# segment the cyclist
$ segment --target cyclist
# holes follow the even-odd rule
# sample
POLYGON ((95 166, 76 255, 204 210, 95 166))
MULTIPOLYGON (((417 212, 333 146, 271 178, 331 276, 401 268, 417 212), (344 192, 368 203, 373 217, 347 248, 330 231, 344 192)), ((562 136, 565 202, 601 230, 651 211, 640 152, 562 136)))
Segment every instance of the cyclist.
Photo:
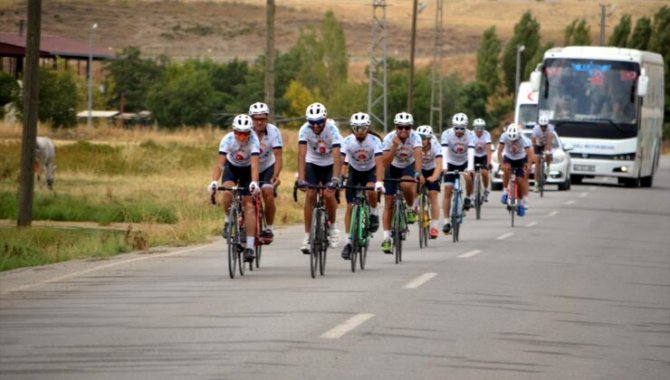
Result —
POLYGON ((489 188, 489 171, 491 167, 492 151, 491 147, 492 143, 490 134, 486 129, 486 123, 483 119, 479 118, 473 121, 473 127, 474 133, 473 137, 475 148, 474 165, 480 165, 481 176, 484 189, 483 197, 485 202, 488 202, 489 188))
MULTIPOLYGON (((472 196, 473 186, 472 172, 474 167, 474 142, 471 133, 467 130, 468 122, 468 118, 466 114, 462 113, 457 113, 452 118, 452 127, 442 133, 441 140, 443 156, 443 169, 447 172, 458 170, 460 172, 464 172, 464 177, 466 185, 466 196, 463 203, 463 207, 466 211, 470 209, 472 202, 470 198, 472 196)), ((444 221, 443 230, 444 234, 449 234, 452 225, 448 222, 454 183, 456 178, 455 174, 451 173, 447 173, 444 178, 445 190, 443 198, 444 221)))
MULTIPOLYGON (((348 171, 346 183, 352 186, 359 186, 374 187, 375 191, 368 191, 366 195, 371 210, 369 224, 369 232, 376 232, 379 226, 376 191, 384 191, 383 181, 384 169, 382 162, 382 147, 380 139, 368 131, 372 122, 368 114, 360 112, 352 115, 349 123, 354 133, 344 138, 341 149, 341 154, 345 162, 343 169, 343 173, 348 171)), ((356 191, 352 189, 346 188, 347 210, 345 216, 345 230, 349 231, 354 200, 356 191)), ((342 251, 342 259, 349 260, 352 248, 352 243, 348 235, 348 240, 342 251)))
MULTIPOLYGON (((243 114, 239 114, 234 119, 232 125, 234 131, 225 135, 220 142, 218 160, 213 169, 212 178, 209 188, 210 196, 215 195, 220 178, 224 187, 232 187, 236 184, 242 188, 246 235, 246 247, 243 252, 244 260, 252 260, 255 256, 254 246, 255 242, 255 210, 253 206, 251 195, 260 191, 259 182, 259 164, 260 144, 256 135, 252 131, 253 122, 250 116, 243 114)), ((232 200, 232 192, 225 191, 223 197, 223 204, 226 218, 227 218, 232 200)), ((224 238, 227 238, 226 234, 229 229, 230 223, 235 223, 236 221, 227 220, 224 229, 224 238)))
POLYGON ((417 128, 417 132, 420 136, 422 141, 422 158, 421 162, 422 166, 422 175, 425 179, 425 185, 427 189, 431 207, 431 225, 429 231, 429 235, 431 239, 436 239, 439 234, 438 230, 439 212, 438 195, 440 191, 440 185, 442 170, 442 152, 438 141, 434 134, 431 126, 427 125, 422 125, 417 128))
MULTIPOLYGON (((394 120, 395 130, 386 135, 383 141, 383 155, 382 159, 385 170, 385 179, 412 179, 422 181, 421 172, 421 138, 412 128, 414 122, 412 115, 406 112, 400 112, 395 115, 394 120)), ((392 254, 391 230, 390 232, 394 204, 393 199, 396 193, 399 184, 407 204, 412 206, 416 197, 416 185, 409 183, 400 183, 392 181, 384 181, 385 195, 383 221, 384 235, 382 245, 383 253, 392 254)), ((407 217, 408 224, 416 222, 417 216, 415 210, 409 210, 407 217)))
POLYGON ((531 134, 531 138, 534 149, 535 157, 534 161, 535 163, 535 173, 534 171, 535 179, 535 192, 539 192, 540 164, 540 155, 544 154, 547 167, 550 165, 552 158, 552 150, 554 126, 549 123, 549 118, 545 115, 540 115, 537 123, 533 128, 531 134))
POLYGON ((326 185, 330 188, 325 192, 325 204, 331 229, 329 231, 329 241, 332 248, 336 248, 339 240, 339 231, 335 228, 337 204, 335 197, 335 192, 340 184, 340 175, 342 160, 340 156, 341 136, 335 122, 327 117, 327 111, 324 105, 320 103, 312 103, 306 109, 306 121, 299 130, 298 163, 298 187, 307 192, 304 207, 304 215, 305 237, 302 243, 301 249, 304 254, 309 254, 311 221, 316 195, 316 189, 303 189, 308 185, 326 185))
POLYGON ((507 204, 508 195, 507 188, 512 170, 514 170, 518 179, 517 184, 519 192, 519 201, 517 210, 517 214, 521 217, 525 215, 526 201, 526 197, 528 193, 528 188, 527 183, 524 179, 528 169, 528 162, 532 161, 534 157, 531 147, 531 142, 522 135, 520 126, 516 124, 510 124, 500 138, 498 149, 498 162, 502 162, 503 178, 503 193, 501 199, 502 204, 507 204))
POLYGON ((279 176, 282 169, 283 163, 282 146, 283 148, 282 138, 278 128, 273 124, 268 123, 268 119, 270 111, 266 103, 256 102, 249 107, 249 115, 252 119, 254 124, 254 130, 260 142, 259 171, 259 179, 262 183, 262 194, 264 205, 266 224, 266 230, 261 232, 262 236, 267 240, 271 241, 273 237, 273 224, 276 211, 275 200, 275 187, 280 184, 279 176))

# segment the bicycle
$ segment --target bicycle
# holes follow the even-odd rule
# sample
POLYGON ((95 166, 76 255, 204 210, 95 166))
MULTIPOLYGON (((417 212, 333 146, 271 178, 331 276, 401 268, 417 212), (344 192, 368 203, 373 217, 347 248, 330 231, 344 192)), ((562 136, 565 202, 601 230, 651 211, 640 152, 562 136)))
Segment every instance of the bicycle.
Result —
POLYGON ((450 213, 449 217, 452 230, 452 239, 454 243, 459 241, 460 227, 461 222, 464 215, 463 210, 463 206, 461 180, 461 172, 457 170, 448 172, 445 174, 453 174, 455 175, 452 195, 451 200, 450 213))
POLYGON ((540 193, 540 197, 543 197, 544 193, 544 189, 546 184, 547 173, 548 165, 547 166, 545 155, 550 153, 542 152, 539 156, 539 174, 540 172, 539 179, 535 178, 538 184, 538 189, 540 193))
MULTIPOLYGON (((228 259, 229 275, 231 279, 235 278, 236 268, 242 277, 245 273, 245 268, 244 259, 242 255, 244 248, 243 239, 247 240, 244 233, 245 227, 244 215, 242 207, 242 192, 244 188, 239 186, 227 187, 219 186, 218 191, 232 191, 233 197, 228 216, 229 223, 224 223, 223 236, 226 238, 228 250, 228 259)), ((212 204, 216 204, 215 196, 213 193, 211 199, 212 204)), ((252 268, 252 262, 250 262, 250 268, 252 268)))
POLYGON ((428 245, 429 234, 429 230, 431 222, 431 206, 426 185, 424 184, 419 186, 418 192, 419 196, 419 221, 418 225, 419 231, 419 238, 420 248, 427 247, 428 245))
POLYGON ((518 190, 517 177, 515 169, 512 169, 508 185, 507 194, 508 194, 507 201, 507 209, 510 214, 511 220, 511 227, 514 227, 514 221, 516 212, 517 214, 518 204, 518 190))
POLYGON ((353 205, 351 217, 349 235, 352 246, 350 255, 351 267, 352 272, 355 272, 357 259, 359 261, 360 269, 364 271, 366 261, 367 251, 372 235, 369 229, 370 208, 365 191, 375 191, 374 187, 356 186, 343 186, 342 188, 355 190, 355 196, 353 201, 353 205))
POLYGON ((476 212, 476 220, 480 220, 481 216, 481 209, 483 202, 484 197, 483 194, 483 190, 481 169, 482 165, 477 164, 475 168, 474 179, 473 181, 474 185, 474 196, 475 194, 474 204, 476 212))
MULTIPOLYGON (((267 224, 265 214, 261 192, 255 194, 252 199, 255 211, 255 224, 256 228, 255 241, 255 264, 256 268, 260 268, 260 263, 263 245, 268 245, 274 240, 270 237, 264 236, 263 233, 267 228, 267 224)), ((277 190, 274 186, 273 196, 277 198, 277 190)), ((265 183, 261 181, 258 185, 261 186, 265 183)))
MULTIPOLYGON (((407 220, 407 211, 408 207, 406 203, 400 186, 398 184, 395 195, 393 195, 394 199, 392 222, 391 228, 393 249, 395 258, 395 264, 402 262, 402 241, 406 239, 406 236, 409 231, 407 220)), ((383 181, 403 183, 404 182, 416 183, 416 180, 412 179, 386 179, 383 181)))
MULTIPOLYGON (((326 255, 329 244, 328 238, 329 232, 329 226, 325 204, 323 200, 324 196, 324 192, 327 186, 311 184, 303 187, 317 190, 315 203, 312 215, 312 220, 310 234, 310 273, 312 278, 316 278, 317 268, 320 274, 324 276, 326 263, 326 255)), ((294 202, 297 202, 297 191, 299 187, 296 182, 293 191, 294 202)))

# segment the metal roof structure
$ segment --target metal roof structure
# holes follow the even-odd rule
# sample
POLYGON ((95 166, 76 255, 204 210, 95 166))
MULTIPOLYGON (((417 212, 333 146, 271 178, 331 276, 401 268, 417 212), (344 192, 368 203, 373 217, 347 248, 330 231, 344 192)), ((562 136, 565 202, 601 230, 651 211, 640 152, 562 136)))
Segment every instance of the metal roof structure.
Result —
MULTIPOLYGON (((57 57, 73 59, 88 59, 89 55, 88 43, 63 37, 57 36, 43 35, 40 39, 40 56, 43 58, 55 58, 57 57)), ((0 33, 0 57, 25 57, 26 36, 15 33, 0 33)), ((91 51, 91 56, 93 60, 104 60, 113 58, 107 49, 92 46, 91 51)))

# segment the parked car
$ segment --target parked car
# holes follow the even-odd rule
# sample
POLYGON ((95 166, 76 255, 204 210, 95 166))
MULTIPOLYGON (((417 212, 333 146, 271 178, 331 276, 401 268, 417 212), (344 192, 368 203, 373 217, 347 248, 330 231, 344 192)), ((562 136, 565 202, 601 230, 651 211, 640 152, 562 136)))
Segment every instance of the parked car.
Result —
MULTIPOLYGON (((552 150, 553 158, 550 167, 549 175, 546 180, 546 185, 557 185, 559 190, 564 191, 570 189, 571 185, 570 177, 571 163, 569 152, 573 147, 569 145, 563 145, 558 136, 554 131, 554 137, 552 140, 552 150)), ((502 170, 500 170, 500 165, 497 159, 497 152, 494 152, 492 159, 492 173, 493 173, 491 186, 492 190, 502 190, 502 170)), ((530 171, 530 183, 534 185, 534 164, 531 164, 530 171)), ((532 129, 524 129, 523 134, 524 138, 530 140, 532 129)))

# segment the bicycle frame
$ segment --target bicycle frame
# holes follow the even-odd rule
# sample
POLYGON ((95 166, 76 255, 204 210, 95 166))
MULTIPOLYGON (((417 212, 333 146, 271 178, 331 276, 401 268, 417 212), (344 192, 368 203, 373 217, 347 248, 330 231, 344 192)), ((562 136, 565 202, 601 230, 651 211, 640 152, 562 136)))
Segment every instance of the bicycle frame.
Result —
POLYGON ((483 196, 483 190, 482 180, 481 165, 477 164, 475 168, 474 178, 473 183, 474 181, 474 191, 475 197, 474 204, 476 211, 476 218, 478 221, 481 217, 481 211, 483 196))
MULTIPOLYGON (((393 196, 394 200, 392 219, 391 227, 393 244, 395 255, 395 264, 402 262, 402 241, 405 240, 407 233, 409 232, 407 220, 407 205, 405 201, 401 186, 397 186, 396 192, 393 196)), ((384 179, 388 182, 396 182, 400 183, 405 182, 416 183, 416 180, 404 179, 384 179)))
MULTIPOLYGON (((308 185, 304 188, 316 190, 316 197, 312 215, 312 220, 310 234, 310 273, 312 278, 316 277, 317 266, 321 275, 324 275, 325 271, 327 249, 329 245, 328 238, 329 225, 324 200, 324 192, 327 187, 322 185, 308 185)), ((294 201, 297 201, 297 183, 293 190, 294 201)))
POLYGON ((351 266, 352 272, 355 272, 357 258, 359 260, 361 270, 365 269, 365 263, 368 245, 372 236, 369 230, 369 224, 370 208, 365 191, 374 191, 374 187, 354 186, 344 186, 345 189, 352 189, 356 191, 353 203, 349 232, 349 236, 352 243, 352 248, 350 256, 351 266))
MULTIPOLYGON (((224 191, 232 191, 233 197, 228 214, 228 219, 229 223, 227 232, 225 223, 224 226, 224 235, 227 236, 228 253, 229 275, 231 279, 235 277, 235 272, 237 268, 242 277, 245 271, 245 264, 242 255, 243 249, 243 237, 245 240, 247 236, 243 236, 245 229, 245 222, 242 204, 243 197, 241 193, 243 188, 238 186, 230 187, 224 187, 220 186, 217 190, 224 191)), ((214 195, 211 200, 215 203, 214 195)))
POLYGON ((518 206, 518 189, 517 176, 513 167, 512 170, 509 181, 508 186, 508 195, 507 208, 510 214, 511 218, 511 227, 514 227, 514 220, 515 216, 518 206))
POLYGON ((451 200, 450 213, 449 218, 451 223, 452 229, 452 234, 453 242, 457 242, 459 239, 460 225, 462 221, 463 215, 463 208, 461 180, 461 171, 451 171, 446 174, 454 174, 455 176, 451 200))
POLYGON ((419 221, 418 225, 419 229, 419 238, 420 248, 427 247, 428 245, 428 237, 431 220, 431 206, 427 188, 425 184, 419 186, 418 192, 419 196, 419 221))

